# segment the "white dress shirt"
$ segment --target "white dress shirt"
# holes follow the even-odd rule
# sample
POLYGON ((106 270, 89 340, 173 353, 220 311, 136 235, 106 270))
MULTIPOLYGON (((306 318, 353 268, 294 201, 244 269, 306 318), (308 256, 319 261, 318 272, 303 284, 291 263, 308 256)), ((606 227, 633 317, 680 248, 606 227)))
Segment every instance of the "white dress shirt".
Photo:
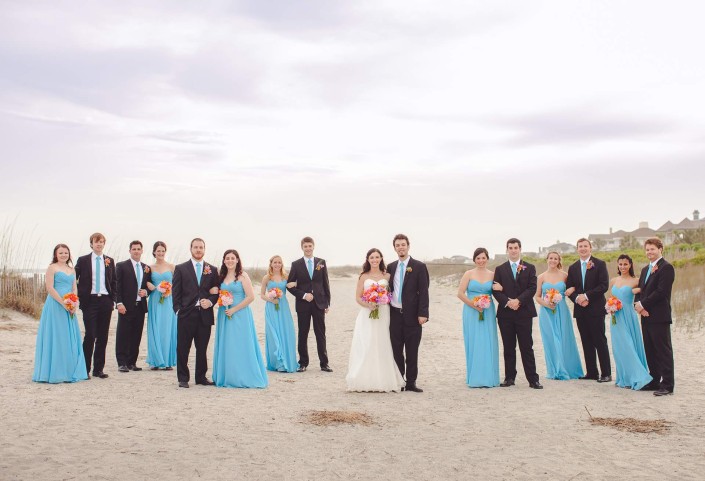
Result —
POLYGON ((100 255, 101 259, 98 272, 95 271, 95 261, 98 256, 92 251, 91 258, 91 267, 92 273, 91 290, 91 294, 109 295, 108 294, 105 281, 105 260, 106 258, 104 254, 100 255), (96 276, 99 276, 99 283, 100 289, 98 293, 95 288, 96 282, 96 276))
POLYGON ((393 281, 393 294, 391 304, 393 307, 401 309, 402 307, 402 293, 400 289, 401 273, 402 275, 401 263, 404 262, 404 275, 406 276, 407 273, 406 270, 409 266, 409 263, 412 257, 408 256, 404 260, 398 259, 399 264, 398 264, 393 281))

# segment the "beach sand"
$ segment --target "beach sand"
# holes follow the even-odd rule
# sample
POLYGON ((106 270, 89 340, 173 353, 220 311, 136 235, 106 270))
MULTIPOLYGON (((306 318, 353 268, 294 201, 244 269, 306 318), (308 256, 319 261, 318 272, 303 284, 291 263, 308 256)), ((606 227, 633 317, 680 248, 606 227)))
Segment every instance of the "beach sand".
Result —
MULTIPOLYGON (((320 372, 312 329, 309 340, 311 364, 307 373, 270 373, 268 389, 229 389, 199 386, 179 390, 175 371, 150 371, 145 364, 147 342, 145 329, 139 362, 142 372, 118 373, 114 355, 116 318, 112 323, 105 371, 111 377, 70 384, 50 385, 31 382, 38 321, 10 311, 0 311, 0 479, 102 479, 107 480, 158 479, 546 479, 572 480, 632 479, 705 479, 705 408, 703 332, 689 334, 673 329, 676 372, 676 395, 656 399, 651 392, 636 392, 590 381, 552 381, 544 378, 545 366, 537 319, 533 329, 538 370, 545 390, 530 390, 519 365, 516 387, 472 390, 466 386, 460 300, 455 297, 456 286, 432 286, 431 319, 425 328, 421 345, 418 383, 425 393, 347 393, 344 380, 357 305, 353 301, 355 278, 332 279, 333 306, 327 318, 328 352, 333 373, 320 372), (586 407, 593 416, 664 419, 673 423, 667 434, 637 434, 591 424, 586 407), (373 424, 320 426, 309 423, 305 415, 315 410, 343 410, 369 414, 373 424)), ((262 348, 264 344, 263 301, 256 299, 253 308, 262 348)))

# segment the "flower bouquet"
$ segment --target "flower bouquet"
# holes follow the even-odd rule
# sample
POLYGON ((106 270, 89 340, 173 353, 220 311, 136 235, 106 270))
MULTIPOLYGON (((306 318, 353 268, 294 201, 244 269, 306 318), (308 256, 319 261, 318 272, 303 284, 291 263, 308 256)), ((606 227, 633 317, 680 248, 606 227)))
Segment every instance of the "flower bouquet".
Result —
POLYGON ((473 306, 483 310, 479 312, 479 320, 484 322, 484 310, 490 307, 491 301, 489 295, 481 295, 473 297, 472 302, 473 306))
POLYGON ((391 303, 391 295, 385 286, 375 283, 368 288, 368 289, 364 291, 361 297, 363 302, 376 304, 375 308, 371 310, 369 318, 374 319, 379 319, 379 305, 385 305, 391 303))
POLYGON ((172 293, 172 284, 168 281, 164 281, 160 282, 156 289, 161 294, 159 302, 161 304, 163 304, 165 298, 170 296, 172 293))
MULTIPOLYGON (((266 297, 271 300, 278 299, 280 299, 283 295, 283 291, 279 288, 275 287, 266 292, 266 297)), ((278 304, 274 304, 276 312, 277 311, 279 310, 279 304, 277 303, 278 304)))
POLYGON ((75 317, 75 313, 78 306, 79 300, 76 294, 72 293, 68 293, 63 296, 63 304, 68 308, 70 315, 72 319, 75 317))
POLYGON ((556 310, 555 305, 562 300, 562 296, 558 290, 554 288, 549 288, 546 292, 543 298, 544 301, 553 306, 551 310, 555 315, 556 310))
MULTIPOLYGON (((218 306, 226 308, 226 309, 233 304, 234 301, 232 293, 226 290, 221 289, 219 292, 218 306)), ((231 315, 227 315, 227 319, 231 319, 232 317, 231 315)))
POLYGON ((616 320, 615 313, 621 310, 623 306, 621 300, 616 297, 612 296, 607 300, 605 307, 607 313, 611 315, 611 319, 612 325, 616 325, 617 321, 616 320))

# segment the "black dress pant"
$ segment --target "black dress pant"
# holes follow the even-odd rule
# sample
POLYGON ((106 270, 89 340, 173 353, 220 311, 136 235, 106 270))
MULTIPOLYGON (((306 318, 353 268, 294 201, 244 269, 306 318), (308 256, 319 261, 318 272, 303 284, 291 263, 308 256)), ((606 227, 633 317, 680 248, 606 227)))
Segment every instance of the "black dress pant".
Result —
POLYGON ((116 357, 118 366, 132 366, 136 365, 144 326, 145 314, 141 302, 129 307, 126 306, 127 310, 125 314, 118 314, 118 319, 116 333, 116 357))
POLYGON ((642 323, 642 327, 646 359, 653 382, 658 384, 660 388, 673 392, 674 388, 674 367, 673 352, 672 348, 670 324, 666 323, 642 323))
POLYGON ((525 376, 530 383, 539 381, 539 377, 536 371, 536 363, 533 348, 532 328, 533 318, 515 320, 503 318, 499 318, 498 323, 502 339, 503 347, 503 354, 505 366, 505 379, 515 380, 517 372, 516 367, 516 345, 518 340, 525 376))
POLYGON ((297 304, 298 336, 299 365, 306 368, 309 364, 309 359, 307 342, 312 320, 316 341, 319 360, 321 367, 328 366, 328 360, 326 344, 325 310, 321 309, 313 302, 305 302, 297 304))
POLYGON ((395 361, 401 374, 405 378, 408 385, 415 385, 418 374, 418 355, 423 329, 419 323, 405 323, 401 310, 390 305, 390 338, 395 361))
POLYGON ((586 366, 586 376, 595 378, 600 377, 597 368, 597 360, 599 357, 600 368, 602 376, 611 376, 611 366, 607 340, 605 333, 605 315, 598 316, 577 318, 576 322, 580 334, 586 366))
POLYGON ((91 373, 91 361, 93 361, 93 373, 103 372, 105 364, 105 356, 110 323, 114 305, 112 298, 108 295, 91 295, 90 301, 81 306, 85 329, 85 333, 83 343, 83 348, 86 364, 87 372, 91 373))
POLYGON ((188 365, 189 356, 192 343, 195 344, 196 352, 195 381, 199 383, 206 380, 206 374, 208 369, 207 358, 207 347, 210 340, 212 325, 202 320, 200 309, 194 308, 184 313, 179 311, 177 323, 177 376, 179 382, 189 382, 190 378, 190 373, 188 365))

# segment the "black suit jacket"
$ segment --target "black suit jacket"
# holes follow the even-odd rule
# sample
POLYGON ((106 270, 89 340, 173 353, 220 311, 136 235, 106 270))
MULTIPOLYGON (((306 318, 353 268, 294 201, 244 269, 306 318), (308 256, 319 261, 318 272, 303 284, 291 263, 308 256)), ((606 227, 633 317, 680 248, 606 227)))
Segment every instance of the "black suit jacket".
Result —
POLYGON ((497 310, 497 317, 510 320, 522 320, 534 318, 537 314, 533 298, 536 292, 537 286, 537 279, 535 266, 521 259, 519 264, 524 267, 520 270, 517 267, 518 272, 515 280, 509 260, 495 268, 494 281, 502 285, 503 289, 502 291, 493 290, 493 295, 499 304, 497 310), (521 302, 518 310, 514 310, 505 306, 510 299, 517 299, 521 302))
MULTIPOLYGON (((418 317, 424 317, 429 318, 429 293, 430 277, 427 267, 424 263, 413 258, 409 257, 404 275, 401 295, 402 309, 402 315, 405 324, 419 325, 418 317)), ((399 261, 395 260, 387 266, 387 270, 390 275, 390 292, 394 293, 394 280, 399 261)))
POLYGON ((313 301, 319 309, 327 309, 330 305, 331 297, 328 274, 325 260, 315 257, 313 258, 314 262, 313 277, 309 277, 308 269, 304 257, 293 262, 289 273, 288 282, 297 282, 297 287, 287 288, 291 294, 295 296, 296 300, 296 310, 308 304, 303 298, 304 294, 308 293, 312 293, 314 297, 313 301))
POLYGON ((593 268, 586 269, 585 280, 585 286, 583 287, 581 268, 581 260, 577 261, 570 266, 568 272, 568 277, 566 281, 566 288, 575 287, 575 291, 570 297, 574 304, 574 310, 573 314, 574 318, 600 317, 604 318, 606 314, 605 307, 606 302, 605 293, 608 289, 609 285, 609 276, 605 262, 592 256, 588 259, 593 263, 593 268), (587 307, 583 307, 574 302, 579 294, 586 294, 588 298, 589 303, 587 307))
MULTIPOLYGON (((148 308, 147 297, 141 297, 139 306, 135 306, 136 299, 138 290, 136 273, 133 267, 132 261, 130 259, 117 263, 116 268, 117 285, 116 294, 116 300, 118 304, 122 303, 129 312, 137 309, 143 312, 147 312, 148 308)), ((142 279, 139 289, 147 289, 147 282, 151 282, 151 269, 145 264, 140 262, 142 273, 142 279)))
POLYGON ((177 265, 174 272, 172 289, 173 307, 174 311, 180 316, 188 314, 195 310, 199 311, 202 322, 210 325, 214 324, 214 307, 218 300, 218 294, 209 294, 210 289, 214 287, 220 287, 220 278, 216 267, 204 261, 204 265, 200 285, 199 285, 194 267, 190 259, 187 262, 177 265), (213 305, 206 309, 197 308, 196 304, 201 299, 208 299, 213 305))
POLYGON ((648 265, 643 268, 639 280, 639 287, 642 291, 636 296, 635 301, 641 302, 642 307, 649 313, 648 317, 641 317, 643 324, 672 323, 672 318, 670 301, 672 288, 675 278, 675 271, 673 266, 663 258, 658 261, 656 271, 650 274, 648 281, 644 282, 648 271, 648 265))
MULTIPOLYGON (((93 280, 93 266, 91 260, 91 253, 78 258, 75 267, 77 286, 77 291, 80 303, 87 306, 91 301, 91 295, 93 280)), ((103 260, 105 264, 105 285, 111 299, 116 302, 117 283, 115 269, 115 263, 113 259, 103 253, 103 260)))

